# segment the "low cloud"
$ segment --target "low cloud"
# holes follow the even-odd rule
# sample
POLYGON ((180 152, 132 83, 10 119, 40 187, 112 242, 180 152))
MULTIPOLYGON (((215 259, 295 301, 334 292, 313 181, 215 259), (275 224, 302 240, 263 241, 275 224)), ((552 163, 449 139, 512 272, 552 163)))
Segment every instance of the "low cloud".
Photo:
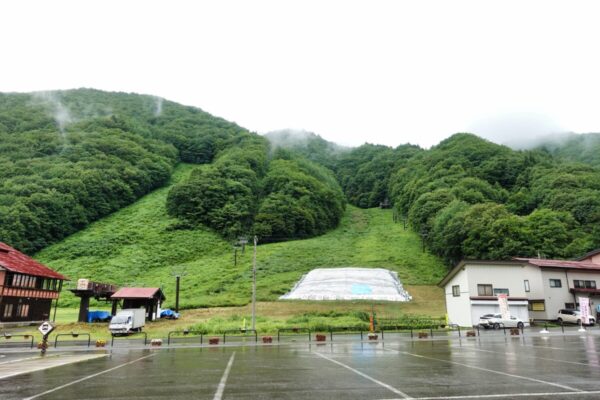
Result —
POLYGON ((508 146, 514 149, 530 149, 550 140, 555 141, 566 135, 567 130, 550 117, 544 114, 520 112, 490 116, 479 120, 469 126, 468 131, 494 142, 508 146))

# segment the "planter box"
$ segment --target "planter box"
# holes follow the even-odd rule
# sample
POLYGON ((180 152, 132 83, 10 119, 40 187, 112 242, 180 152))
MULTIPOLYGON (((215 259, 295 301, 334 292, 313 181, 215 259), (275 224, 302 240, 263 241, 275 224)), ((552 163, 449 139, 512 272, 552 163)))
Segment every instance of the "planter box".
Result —
POLYGON ((209 338, 209 344, 211 345, 215 345, 219 344, 219 338, 215 337, 211 338, 209 338))
POLYGON ((162 344, 162 339, 152 339, 151 342, 151 346, 161 346, 162 344))
POLYGON ((265 336, 263 337, 262 338, 262 342, 265 343, 272 343, 272 337, 270 336, 265 336))
POLYGON ((428 338, 428 333, 426 332, 418 332, 418 337, 419 339, 428 338))
POLYGON ((322 342, 326 341, 326 335, 322 334, 316 334, 316 341, 318 342, 322 342))
POLYGON ((476 337, 476 332, 474 331, 467 331, 466 334, 467 337, 476 337))
POLYGON ((369 333, 367 337, 368 337, 368 340, 378 340, 378 334, 373 333, 369 333))

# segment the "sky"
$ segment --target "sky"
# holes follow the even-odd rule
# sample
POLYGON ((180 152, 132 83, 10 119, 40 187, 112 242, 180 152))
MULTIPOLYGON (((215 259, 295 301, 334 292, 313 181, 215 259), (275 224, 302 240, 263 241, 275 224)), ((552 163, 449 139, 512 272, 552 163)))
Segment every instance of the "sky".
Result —
POLYGON ((563 132, 600 132, 600 52, 598 48, 600 3, 592 1, 362 1, 305 0, 299 1, 122 1, 9 1, 0 2, 0 92, 22 92, 89 87, 105 90, 150 94, 199 108, 259 133, 288 128, 308 130, 339 144, 354 146, 367 142, 396 146, 407 142, 428 147, 457 132, 471 132, 498 142, 522 146, 542 135, 563 132))

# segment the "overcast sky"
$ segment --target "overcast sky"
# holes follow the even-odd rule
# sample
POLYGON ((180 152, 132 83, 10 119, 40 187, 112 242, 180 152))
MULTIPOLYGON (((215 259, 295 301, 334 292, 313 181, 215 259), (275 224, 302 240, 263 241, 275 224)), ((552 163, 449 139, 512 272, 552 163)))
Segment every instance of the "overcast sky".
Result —
POLYGON ((83 87, 150 94, 197 107, 260 133, 286 128, 305 129, 341 144, 381 143, 394 146, 408 142, 428 147, 456 132, 469 131, 502 142, 528 139, 541 134, 568 131, 583 132, 600 131, 600 22, 600 3, 592 1, 359 1, 224 1, 19 1, 0 2, 0 91, 32 91, 83 87))

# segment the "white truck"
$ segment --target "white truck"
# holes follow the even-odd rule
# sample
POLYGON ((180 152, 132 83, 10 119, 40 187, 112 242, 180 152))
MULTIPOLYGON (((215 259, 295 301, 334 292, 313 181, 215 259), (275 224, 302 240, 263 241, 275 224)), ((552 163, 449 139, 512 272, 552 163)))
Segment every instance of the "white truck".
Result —
POLYGON ((112 335, 126 335, 135 332, 141 332, 145 322, 146 310, 142 307, 137 309, 124 309, 118 312, 111 320, 109 324, 109 329, 112 335))

